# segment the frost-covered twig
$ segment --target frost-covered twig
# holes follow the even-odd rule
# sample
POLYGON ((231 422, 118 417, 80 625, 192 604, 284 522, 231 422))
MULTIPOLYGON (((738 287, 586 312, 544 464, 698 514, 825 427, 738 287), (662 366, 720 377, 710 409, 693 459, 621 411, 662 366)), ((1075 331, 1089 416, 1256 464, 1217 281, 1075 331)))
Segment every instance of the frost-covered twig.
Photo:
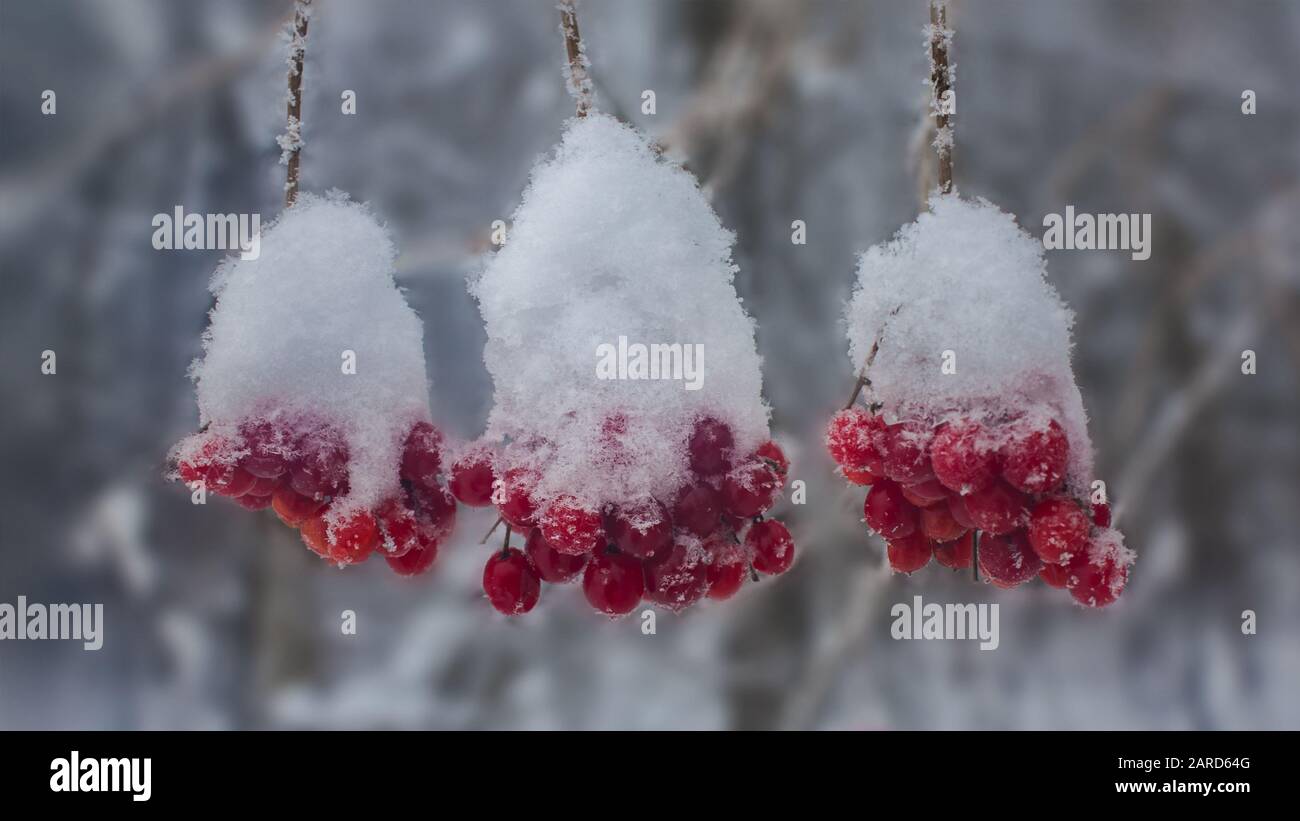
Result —
POLYGON ((953 186, 953 151, 952 104, 949 96, 955 77, 955 64, 949 59, 954 31, 947 27, 947 11, 946 0, 931 0, 930 23, 925 29, 929 47, 930 77, 929 83, 931 88, 930 108, 935 122, 935 134, 933 143, 938 159, 938 182, 940 193, 951 194, 953 186))
POLYGON ((276 140, 282 149, 281 163, 287 165, 285 192, 285 208, 292 206, 296 200, 298 191, 300 154, 303 143, 301 132, 301 120, 302 98, 301 90, 308 25, 311 13, 311 0, 296 0, 293 23, 289 36, 287 122, 286 132, 276 140))
POLYGON ((581 118, 586 116, 593 106, 594 91, 592 80, 589 73, 590 63, 580 36, 574 0, 561 0, 558 7, 561 14, 561 30, 565 43, 568 65, 565 73, 567 87, 576 100, 576 115, 581 118))

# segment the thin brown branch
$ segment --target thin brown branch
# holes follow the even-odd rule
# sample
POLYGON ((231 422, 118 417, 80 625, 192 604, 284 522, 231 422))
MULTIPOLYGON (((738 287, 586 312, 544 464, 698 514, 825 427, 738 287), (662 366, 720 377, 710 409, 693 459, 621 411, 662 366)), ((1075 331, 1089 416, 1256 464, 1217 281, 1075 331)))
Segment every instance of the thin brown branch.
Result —
POLYGON ((934 145, 938 159, 938 183, 940 192, 944 194, 952 193, 953 184, 953 157, 952 104, 950 93, 952 89, 953 73, 949 55, 953 32, 947 26, 947 9, 945 0, 931 0, 930 13, 930 25, 927 29, 930 49, 930 62, 931 110, 935 123, 934 145))
POLYGON ((582 42, 578 25, 574 0, 561 0, 559 7, 561 18, 561 25, 569 66, 567 79, 570 92, 576 98, 576 115, 582 119, 593 107, 593 86, 589 71, 589 65, 582 42))
POLYGON ((292 36, 290 47, 290 65, 288 75, 287 132, 280 143, 286 155, 287 173, 285 192, 285 208, 291 207, 297 199, 301 148, 302 100, 301 88, 311 0, 296 0, 292 36))

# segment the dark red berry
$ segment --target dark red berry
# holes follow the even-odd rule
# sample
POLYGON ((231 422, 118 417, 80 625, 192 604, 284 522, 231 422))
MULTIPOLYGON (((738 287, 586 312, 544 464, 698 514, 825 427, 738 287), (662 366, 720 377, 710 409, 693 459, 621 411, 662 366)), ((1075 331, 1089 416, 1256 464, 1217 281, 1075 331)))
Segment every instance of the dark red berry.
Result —
POLYGON ((699 476, 715 476, 726 472, 730 466, 731 452, 734 442, 731 430, 726 424, 712 417, 705 417, 696 422, 689 441, 689 458, 691 469, 699 476))
POLYGON ((584 568, 588 559, 587 554, 573 554, 560 552, 547 543, 540 528, 533 528, 528 535, 525 546, 525 551, 539 577, 549 583, 566 583, 573 580, 584 568))
POLYGON ((483 448, 473 450, 464 455, 453 464, 448 484, 450 492, 460 503, 473 507, 483 507, 491 505, 494 476, 492 452, 483 448))
POLYGON ((378 548, 386 558, 400 557, 419 546, 421 539, 420 529, 415 511, 398 498, 391 498, 380 505, 375 514, 380 533, 380 543, 378 548))
POLYGON ((610 541, 622 552, 640 559, 651 559, 669 548, 672 542, 673 524, 666 507, 658 500, 650 499, 637 503, 621 506, 609 516, 607 531, 610 541))
POLYGON ((910 535, 917 529, 919 522, 919 510, 906 500, 898 484, 889 480, 880 480, 873 485, 867 495, 864 505, 864 516, 868 526, 887 540, 900 539, 910 535))
POLYGON ((1058 486, 1064 478, 1069 449, 1068 439, 1057 421, 1053 420, 1045 427, 1035 426, 1025 423, 1014 425, 1010 440, 1002 447, 1001 453, 1003 477, 1014 487, 1026 493, 1039 494, 1050 492, 1058 486))
POLYGON ((306 446, 297 466, 290 475, 289 484, 297 493, 319 500, 324 500, 345 493, 348 485, 348 452, 341 443, 332 440, 316 441, 306 446))
POLYGON ((889 540, 887 544, 887 556, 891 569, 896 573, 910 574, 922 568, 929 563, 934 551, 932 543, 921 532, 917 531, 907 536, 889 540))
POLYGON ((936 479, 932 478, 913 485, 904 485, 902 489, 904 497, 915 506, 924 508, 934 506, 946 501, 949 493, 936 479))
POLYGON ((678 613, 701 599, 708 588, 708 568, 705 551, 698 541, 688 536, 675 540, 671 548, 665 555, 644 563, 645 587, 645 596, 651 601, 678 613))
POLYGON ((422 421, 416 424, 409 433, 405 441, 400 468, 400 477, 418 486, 430 488, 437 486, 437 477, 441 468, 441 458, 442 434, 430 423, 422 421))
POLYGON ((711 486, 702 483, 683 488, 678 497, 673 512, 673 519, 676 525, 699 538, 704 539, 711 535, 718 527, 720 519, 721 501, 717 492, 711 486))
POLYGON ((456 518, 456 501, 447 489, 436 484, 430 488, 412 485, 410 495, 419 523, 429 537, 442 541, 449 537, 454 529, 456 518))
POLYGON ((540 595, 540 581, 524 554, 515 548, 507 548, 493 554, 486 563, 483 576, 483 588, 492 606, 504 615, 518 615, 529 612, 536 604, 540 595))
POLYGON ((385 560, 391 569, 399 575, 408 577, 418 575, 426 571, 432 566, 438 555, 439 542, 435 540, 421 537, 417 541, 416 545, 401 555, 385 555, 385 560))
POLYGON ((1109 528, 1111 525, 1111 509, 1109 504, 1105 502, 1092 503, 1092 514, 1093 520, 1097 527, 1102 528, 1109 528))
POLYGON ((1043 561, 1052 564, 1062 564, 1085 551, 1088 545, 1091 523, 1082 509, 1071 499, 1059 497, 1042 500, 1031 510, 1027 532, 1029 543, 1043 561))
POLYGON ((965 569, 971 567, 974 533, 969 531, 960 537, 951 541, 934 544, 934 557, 938 563, 948 568, 955 570, 965 569))
POLYGON ((1035 577, 1043 567, 1043 563, 1029 545, 1022 530, 1002 535, 983 535, 980 541, 978 555, 980 570, 994 585, 1004 588, 1013 588, 1035 577))
POLYGON ((746 532, 745 543, 753 555, 753 568, 759 572, 770 575, 776 575, 786 572, 793 564, 795 557, 795 547, 792 537, 785 525, 775 519, 768 519, 756 523, 746 532))
POLYGON ((962 497, 968 515, 977 529, 993 535, 1005 534, 1023 526, 1027 518, 1026 504, 1027 500, 1021 493, 1002 482, 996 482, 983 489, 962 497))
POLYGON ((708 597, 715 600, 726 600, 735 595, 743 585, 748 573, 748 564, 742 547, 727 538, 716 538, 710 540, 705 546, 711 558, 707 571, 708 589, 708 597))
POLYGON ((741 518, 752 518, 766 511, 771 507, 780 488, 779 475, 764 462, 755 460, 740 466, 728 473, 723 481, 721 491, 724 510, 731 515, 741 518))
POLYGON ((789 462, 783 450, 773 441, 769 440, 758 447, 754 455, 768 464, 779 476, 783 477, 787 475, 789 468, 789 462))
POLYGON ((592 554, 583 575, 583 591, 588 602, 596 610, 612 617, 630 613, 640 602, 645 590, 645 583, 642 563, 634 557, 602 548, 592 554))
POLYGON ((936 432, 930 448, 931 464, 937 480, 947 488, 957 493, 966 494, 984 487, 994 478, 996 465, 995 454, 983 441, 983 429, 979 424, 968 420, 945 423, 936 432))

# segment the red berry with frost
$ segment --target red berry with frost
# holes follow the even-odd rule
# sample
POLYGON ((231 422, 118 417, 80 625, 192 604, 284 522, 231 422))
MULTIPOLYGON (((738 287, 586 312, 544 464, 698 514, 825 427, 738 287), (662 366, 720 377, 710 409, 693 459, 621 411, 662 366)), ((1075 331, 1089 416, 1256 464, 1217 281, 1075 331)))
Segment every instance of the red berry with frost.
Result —
POLYGON ((929 426, 910 420, 887 426, 881 439, 885 475, 892 480, 909 485, 918 483, 933 477, 928 450, 932 434, 929 426))
POLYGON ((921 532, 917 531, 908 536, 887 541, 887 558, 893 572, 908 574, 921 569, 928 564, 933 554, 933 545, 921 532))
POLYGON ((332 441, 318 442, 306 448, 294 470, 290 473, 289 484, 299 494, 321 500, 344 494, 348 486, 348 451, 342 444, 332 441))
POLYGON ((324 503, 302 495, 287 486, 282 486, 273 491, 271 504, 279 518, 287 525, 291 527, 296 527, 304 521, 320 511, 324 503))
POLYGON ((1023 494, 1002 482, 995 482, 987 487, 962 497, 966 510, 977 529, 993 535, 1003 535, 1024 526, 1027 515, 1026 505, 1027 501, 1023 494))
POLYGON ((887 540, 900 539, 915 532, 919 524, 919 510, 906 500, 899 485, 889 480, 881 480, 873 485, 864 502, 864 516, 868 526, 887 540))
POLYGON ((701 483, 683 488, 680 492, 673 510, 673 520, 677 526, 702 539, 711 535, 719 527, 721 508, 721 500, 717 491, 709 485, 701 483))
POLYGON ((248 452, 240 461, 241 466, 256 477, 267 479, 279 479, 287 472, 290 466, 283 454, 287 447, 287 436, 271 422, 263 420, 240 425, 240 432, 243 446, 248 452))
POLYGON ((983 429, 979 424, 968 420, 945 423, 936 432, 930 448, 931 464, 937 480, 945 487, 957 493, 966 494, 986 486, 994 479, 996 464, 995 453, 982 443, 983 429))
POLYGON ((642 563, 635 558, 606 548, 601 548, 594 552, 587 564, 583 577, 583 590, 588 603, 598 611, 612 617, 630 613, 640 602, 645 590, 645 583, 642 563))
POLYGON ((649 600, 675 612, 680 612, 695 603, 704 596, 708 586, 708 567, 705 561, 705 551, 698 541, 689 537, 676 539, 671 548, 666 554, 644 563, 645 595, 649 600))
POLYGON ((415 546, 400 555, 385 555, 385 561, 392 570, 399 575, 409 577, 418 575, 428 570, 434 563, 438 555, 439 541, 418 536, 415 546))
POLYGON ((924 508, 934 506, 946 501, 950 492, 932 478, 916 484, 903 486, 902 490, 905 498, 915 506, 924 508))
POLYGON ((235 498, 243 495, 253 488, 257 481, 256 477, 239 467, 224 466, 226 467, 214 467, 208 474, 210 479, 209 490, 220 495, 235 498))
POLYGON ((741 518, 752 518, 766 511, 771 507, 780 488, 779 475, 766 464, 760 461, 752 461, 740 466, 727 474, 723 481, 721 491, 724 510, 731 515, 741 518))
POLYGON ((591 506, 583 504, 573 495, 559 496, 551 502, 540 518, 540 528, 545 539, 556 551, 572 555, 586 554, 605 544, 606 540, 601 514, 591 506))
POLYGON ((770 575, 776 575, 786 572, 793 564, 795 557, 795 546, 790 533, 784 524, 774 519, 768 519, 756 523, 746 532, 745 543, 753 555, 753 568, 759 572, 770 575))
POLYGON ((1003 476, 1010 484, 1023 492, 1037 494, 1050 492, 1058 486, 1064 478, 1069 449, 1068 441, 1063 430, 1056 421, 1052 419, 1046 428, 1033 426, 1022 423, 1014 426, 1011 437, 1001 450, 1003 476))
POLYGON ((825 442, 829 453, 834 461, 843 468, 858 471, 865 471, 876 476, 884 476, 884 467, 881 452, 881 438, 886 425, 880 417, 861 408, 854 407, 840 411, 833 417, 828 425, 825 442))
POLYGON ((1039 574, 1040 577, 1045 583, 1054 588, 1063 589, 1067 587, 1070 572, 1068 567, 1064 565, 1052 564, 1044 564, 1039 574))
POLYGON ((958 570, 970 568, 972 560, 974 533, 969 531, 955 540, 934 544, 934 556, 936 561, 943 566, 953 570, 958 570))
POLYGON ((1022 530, 1003 535, 986 535, 981 538, 978 553, 980 571, 996 586, 1004 588, 1014 588, 1038 575, 1044 564, 1030 546, 1022 530))
POLYGON ((448 486, 450 491, 460 503, 473 507, 485 507, 492 504, 492 494, 494 479, 494 472, 492 454, 486 449, 476 449, 461 457, 452 465, 448 486))
POLYGON ((400 557, 419 546, 421 539, 420 529, 415 511, 407 506, 401 499, 391 498, 380 505, 375 514, 380 533, 380 542, 378 548, 385 558, 393 558, 400 557))
POLYGON ((329 530, 330 550, 330 559, 340 565, 348 565, 364 562, 379 544, 379 530, 375 519, 369 511, 362 510, 354 513, 335 523, 329 530))
POLYGON ((927 508, 923 508, 920 512, 920 531, 929 539, 937 543, 949 542, 960 538, 971 530, 956 521, 946 504, 940 504, 927 508))
POLYGON ((584 568, 588 559, 587 554, 572 554, 560 552, 547 543, 540 528, 533 528, 529 533, 525 546, 525 551, 539 577, 549 583, 566 583, 573 580, 584 568))
POLYGON ((536 604, 540 595, 540 581, 524 554, 515 548, 507 548, 492 555, 486 563, 483 576, 483 588, 492 606, 504 615, 518 615, 529 612, 536 604))
POLYGON ((1092 518, 1097 527, 1102 528, 1109 528, 1111 524, 1111 509, 1109 504, 1105 502, 1092 503, 1092 518))
POLYGON ((536 522, 536 506, 531 495, 539 479, 536 472, 527 468, 517 467, 509 469, 494 488, 493 499, 503 519, 517 529, 524 530, 532 527, 536 522))
POLYGON ((640 559, 651 559, 668 550, 673 541, 673 524, 666 506, 653 498, 641 502, 621 506, 608 517, 607 530, 609 539, 621 552, 640 559))
POLYGON ((418 521, 428 537, 441 541, 450 536, 454 529, 456 518, 456 501, 447 489, 435 484, 431 489, 412 484, 410 495, 418 521))
POLYGON ((782 478, 788 474, 789 462, 783 450, 773 441, 769 440, 758 447, 754 455, 768 464, 782 478))
POLYGON ((1068 498, 1058 497, 1043 500, 1033 507, 1030 515, 1027 533, 1029 543, 1043 561, 1052 564, 1064 564, 1074 556, 1083 553, 1087 548, 1091 527, 1088 517, 1076 502, 1068 498))
POLYGON ((731 451, 734 444, 732 431, 726 424, 712 417, 704 417, 695 423, 688 445, 690 467, 699 476, 715 476, 726 472, 730 466, 731 451))
POLYGON ((1111 552, 1101 556, 1090 556, 1091 551, 1086 550, 1067 565, 1068 575, 1067 586, 1072 597, 1078 602, 1086 606, 1098 608, 1107 606, 1115 601, 1121 593, 1127 581, 1127 568, 1119 565, 1115 555, 1111 552))
POLYGON ((708 597, 719 601, 728 599, 735 595, 743 585, 748 573, 748 563, 741 546, 726 538, 716 538, 710 540, 705 546, 711 558, 707 571, 708 589, 708 597))
POLYGON ((404 444, 400 467, 400 477, 416 485, 431 488, 437 485, 437 477, 441 469, 441 458, 442 434, 430 423, 422 421, 416 424, 409 433, 404 444))

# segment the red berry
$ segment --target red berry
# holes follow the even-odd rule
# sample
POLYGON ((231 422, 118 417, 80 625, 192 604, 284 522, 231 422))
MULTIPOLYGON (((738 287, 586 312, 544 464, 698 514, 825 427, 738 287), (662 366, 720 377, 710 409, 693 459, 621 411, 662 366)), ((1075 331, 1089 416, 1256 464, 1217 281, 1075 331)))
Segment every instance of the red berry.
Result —
POLYGON ((540 518, 540 528, 545 539, 555 550, 572 555, 587 554, 606 543, 601 514, 593 508, 582 503, 570 494, 554 499, 540 518))
POLYGON ((909 503, 903 495, 900 486, 890 480, 881 480, 874 484, 868 493, 864 505, 864 516, 868 526, 887 540, 900 539, 910 535, 917 529, 919 521, 918 509, 909 503))
POLYGON ((708 590, 708 597, 715 600, 726 600, 735 595, 743 585, 748 573, 748 564, 741 546, 725 538, 715 538, 705 546, 712 558, 707 570, 708 590))
POLYGON ((1029 545, 1022 531, 1016 531, 1000 536, 985 535, 980 541, 978 555, 980 571, 997 586, 1004 588, 1013 588, 1035 577, 1044 565, 1029 545))
POLYGON ((1092 515, 1094 523, 1100 528, 1109 528, 1111 524, 1111 509, 1108 503, 1104 502, 1092 503, 1092 515))
POLYGON ((787 475, 789 468, 789 461, 781 448, 773 441, 769 440, 758 447, 754 455, 765 462, 779 475, 783 477, 787 475))
POLYGON ((777 575, 785 572, 792 566, 795 556, 795 547, 792 537, 785 525, 775 519, 767 519, 754 524, 746 534, 745 543, 753 555, 753 568, 759 572, 770 575, 777 575))
POLYGON ((504 615, 518 615, 531 611, 540 597, 540 581, 524 554, 515 548, 507 548, 493 554, 486 563, 483 576, 483 588, 492 606, 504 615))
POLYGON ((637 503, 621 506, 610 515, 607 526, 608 538, 620 551, 640 559, 651 559, 671 547, 673 525, 666 507, 658 500, 650 499, 637 503))
POLYGON ((1025 523, 1026 515, 1026 499, 1021 493, 1002 482, 996 482, 981 490, 976 491, 962 498, 967 513, 977 529, 993 535, 1002 535, 1017 529, 1025 523))
POLYGON ((551 583, 566 583, 573 580, 583 569, 587 562, 588 554, 567 554, 554 549, 545 539, 540 528, 533 528, 529 533, 525 546, 525 551, 539 577, 544 581, 551 583))
POLYGON ((865 469, 861 470, 845 467, 841 467, 840 470, 846 480, 854 484, 865 486, 870 486, 875 482, 878 476, 865 469))
POLYGON ((726 424, 712 417, 704 417, 696 422, 689 441, 689 458, 691 469, 699 476, 715 476, 726 472, 730 466, 731 451, 734 443, 732 432, 726 424))
POLYGON ((456 461, 452 467, 449 482, 449 488, 454 497, 463 504, 473 507, 483 507, 491 505, 494 476, 492 452, 484 448, 472 450, 456 461))
POLYGON ((1069 448, 1068 441, 1063 430, 1053 419, 1046 428, 1030 426, 1023 423, 1014 427, 1011 438, 1002 448, 1003 477, 1013 486, 1027 493, 1040 494, 1050 492, 1060 484, 1065 474, 1069 448))
MULTIPOLYGON (((231 447, 230 442, 223 437, 209 434, 198 447, 196 452, 178 460, 177 467, 179 476, 184 483, 202 482, 209 488, 215 487, 215 479, 223 472, 231 469, 229 463, 223 464, 221 460, 223 456, 231 447)), ((185 450, 192 450, 187 442, 185 450)))
POLYGON ((963 497, 955 495, 948 498, 947 505, 948 509, 954 520, 961 526, 972 530, 977 527, 971 517, 963 497))
POLYGON ((1060 589, 1066 589, 1070 573, 1069 569, 1065 565, 1051 564, 1044 564, 1039 574, 1040 578, 1047 584, 1052 587, 1060 589))
POLYGON ((375 513, 381 536, 379 548, 385 558, 398 558, 420 546, 421 534, 415 511, 408 507, 401 499, 393 498, 382 503, 375 513))
POLYGON ((531 494, 540 478, 536 472, 528 468, 517 467, 509 469, 494 489, 493 499, 503 519, 517 529, 526 530, 534 525, 537 511, 531 494))
POLYGON ((936 479, 932 478, 913 485, 904 485, 902 489, 904 497, 915 506, 924 508, 936 505, 947 500, 949 493, 936 479))
POLYGON ((379 532, 376 520, 370 512, 361 509, 333 525, 329 532, 330 546, 329 558, 341 566, 364 562, 379 544, 379 532))
POLYGON ((893 572, 909 574, 922 568, 929 563, 934 551, 932 543, 919 531, 907 536, 887 541, 887 558, 893 572))
POLYGON ((887 426, 881 439, 885 473, 890 479, 909 485, 918 483, 934 476, 927 451, 933 434, 926 425, 913 421, 906 421, 887 426))
POLYGON ((1113 554, 1095 557, 1089 555, 1090 551, 1085 551, 1069 563, 1067 587, 1073 598, 1078 602, 1086 606, 1100 608, 1111 604, 1118 598, 1127 582, 1127 568, 1120 566, 1113 554))
POLYGON ((318 515, 303 521, 299 527, 299 531, 305 544, 315 553, 322 558, 330 559, 330 547, 327 532, 328 528, 327 524, 322 516, 318 515))
POLYGON ((751 461, 733 470, 723 479, 721 491, 724 511, 740 518, 752 518, 766 511, 771 507, 780 488, 780 480, 778 474, 762 461, 751 461))
POLYGON ((717 491, 708 485, 703 483, 683 488, 680 492, 673 511, 673 519, 675 524, 701 539, 707 538, 719 527, 721 500, 717 491))
POLYGON ((215 468, 209 471, 209 476, 211 483, 208 488, 215 493, 232 498, 242 496, 254 487, 258 480, 250 473, 242 468, 227 466, 223 468, 215 468))
POLYGON ((319 512, 324 503, 302 495, 287 486, 281 486, 274 491, 271 504, 277 514, 284 523, 291 527, 297 527, 303 521, 319 512))
POLYGON ((937 431, 930 447, 931 463, 937 480, 947 488, 962 495, 986 487, 994 476, 996 464, 995 454, 982 443, 983 429, 979 424, 967 419, 942 425, 937 431))
POLYGON ((958 539, 969 532, 968 528, 957 522, 951 513, 947 505, 941 504, 920 510, 920 531, 930 540, 941 543, 948 542, 958 539))
POLYGON ((675 540, 669 552, 660 557, 644 563, 645 595, 649 600, 676 612, 682 611, 702 598, 708 587, 708 568, 705 551, 697 540, 687 537, 675 540))
POLYGON ((645 584, 642 564, 636 558, 600 547, 592 555, 583 574, 583 591, 588 602, 598 611, 610 616, 620 616, 631 612, 640 602, 645 590, 645 584))
POLYGON ((883 419, 860 408, 855 407, 840 411, 833 417, 828 425, 826 436, 826 446, 832 458, 839 466, 856 471, 865 471, 877 476, 885 475, 880 445, 885 426, 883 419))
POLYGON ((277 480, 263 477, 256 477, 253 484, 245 493, 245 495, 270 497, 281 483, 277 480))
POLYGON ((1061 497, 1042 500, 1032 509, 1027 530, 1028 541, 1043 561, 1052 564, 1064 564, 1074 556, 1083 553, 1087 548, 1091 524, 1086 514, 1073 500, 1061 497))
POLYGON ((287 472, 289 465, 283 454, 288 444, 285 433, 268 420, 243 423, 239 428, 244 447, 249 451, 239 464, 256 477, 267 479, 278 479, 287 472))
POLYGON ((433 564, 438 555, 439 541, 419 537, 415 546, 401 555, 385 555, 385 560, 391 569, 399 575, 408 577, 418 575, 428 570, 433 564))
POLYGON ((447 489, 435 484, 431 489, 412 484, 410 495, 416 514, 417 519, 426 538, 433 538, 441 542, 450 536, 454 529, 456 518, 456 504, 454 498, 447 489))
POLYGON ((271 506, 273 501, 271 495, 259 495, 248 493, 234 498, 235 502, 242 507, 251 511, 256 511, 265 509, 271 506))
POLYGON ((969 531, 956 540, 934 544, 934 557, 938 563, 955 571, 971 567, 974 533, 969 531))
POLYGON ((292 488, 302 495, 321 500, 340 495, 346 491, 348 484, 348 453, 346 447, 340 443, 331 441, 317 441, 305 450, 297 466, 290 475, 289 483, 292 488))
POLYGON ((430 423, 421 421, 413 427, 405 440, 400 467, 400 477, 418 486, 431 488, 437 485, 437 476, 441 468, 441 456, 442 434, 430 423))

